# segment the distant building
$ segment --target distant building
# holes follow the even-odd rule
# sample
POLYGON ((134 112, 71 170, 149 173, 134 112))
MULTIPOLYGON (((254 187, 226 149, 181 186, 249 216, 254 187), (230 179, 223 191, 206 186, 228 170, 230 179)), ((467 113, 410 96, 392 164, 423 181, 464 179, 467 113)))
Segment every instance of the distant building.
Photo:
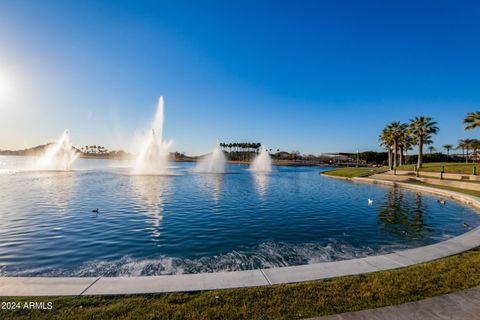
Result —
POLYGON ((321 157, 325 157, 331 159, 333 163, 334 162, 346 162, 353 161, 354 159, 354 154, 348 153, 323 153, 322 152, 321 157))

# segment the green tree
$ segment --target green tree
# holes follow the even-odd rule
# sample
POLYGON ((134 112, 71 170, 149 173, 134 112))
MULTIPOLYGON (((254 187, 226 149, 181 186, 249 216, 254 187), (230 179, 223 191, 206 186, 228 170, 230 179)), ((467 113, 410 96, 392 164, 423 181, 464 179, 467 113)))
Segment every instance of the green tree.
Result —
POLYGON ((474 159, 473 161, 475 161, 476 158, 478 158, 478 152, 480 149, 480 140, 476 139, 473 139, 472 144, 471 142, 471 147, 473 151, 474 159))
POLYGON ((387 151, 388 161, 388 165, 389 169, 392 169, 392 155, 393 139, 391 133, 388 129, 388 127, 385 127, 379 136, 379 139, 380 145, 384 147, 387 151))
POLYGON ((478 112, 472 112, 467 114, 464 119, 465 130, 471 130, 476 128, 480 126, 480 112, 476 111, 478 112))
POLYGON ((465 159, 466 163, 468 163, 469 155, 469 150, 472 148, 474 140, 472 139, 461 139, 463 140, 459 140, 458 148, 461 148, 463 154, 466 150, 466 154, 464 154, 465 159))
MULTIPOLYGON (((404 160, 405 158, 405 164, 407 164, 407 157, 408 151, 414 150, 413 149, 414 144, 415 146, 415 139, 411 136, 409 132, 407 132, 407 134, 403 140, 402 142, 402 146, 405 153, 404 160)), ((403 165, 403 162, 402 163, 403 165)))
POLYGON ((454 147, 454 146, 450 144, 446 144, 442 146, 444 150, 445 149, 447 153, 447 155, 449 155, 450 149, 451 151, 454 147))
POLYGON ((418 148, 418 153, 417 168, 421 168, 422 166, 423 146, 427 140, 431 140, 432 136, 438 133, 439 129, 436 122, 430 117, 426 116, 420 116, 410 120, 409 129, 410 133, 415 137, 418 148))
POLYGON ((407 132, 407 125, 402 123, 398 121, 390 123, 386 128, 386 129, 389 133, 391 138, 393 141, 393 167, 396 168, 398 163, 398 158, 399 142, 401 142, 404 138, 407 132))

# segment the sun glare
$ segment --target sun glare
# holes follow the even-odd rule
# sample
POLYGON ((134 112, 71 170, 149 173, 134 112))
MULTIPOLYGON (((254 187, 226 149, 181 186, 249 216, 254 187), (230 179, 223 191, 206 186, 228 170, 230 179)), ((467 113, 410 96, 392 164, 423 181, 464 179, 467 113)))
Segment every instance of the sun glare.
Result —
POLYGON ((0 71, 0 101, 6 100, 9 96, 11 94, 11 90, 12 88, 7 76, 4 72, 0 71))

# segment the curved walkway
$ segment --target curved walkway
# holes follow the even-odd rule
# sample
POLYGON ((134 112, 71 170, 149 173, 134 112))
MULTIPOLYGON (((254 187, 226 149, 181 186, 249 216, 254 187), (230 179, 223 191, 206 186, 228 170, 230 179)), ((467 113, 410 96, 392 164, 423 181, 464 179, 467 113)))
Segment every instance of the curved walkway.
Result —
POLYGON ((457 320, 467 320, 478 319, 480 314, 480 288, 474 288, 463 291, 449 294, 428 299, 399 305, 366 310, 310 319, 311 320, 438 320, 454 319, 457 320))
MULTIPOLYGON (((324 279, 342 276, 361 274, 399 268, 434 260, 459 253, 480 246, 480 226, 470 231, 457 237, 435 244, 418 248, 401 251, 389 254, 356 259, 306 265, 287 267, 243 271, 140 277, 102 277, 90 278, 26 277, 0 277, 0 296, 51 296, 74 295, 113 295, 196 291, 272 285, 324 279)), ((467 205, 480 209, 480 199, 460 193, 390 181, 384 181, 367 178, 353 178, 352 181, 402 187, 430 193, 462 202, 467 205)))

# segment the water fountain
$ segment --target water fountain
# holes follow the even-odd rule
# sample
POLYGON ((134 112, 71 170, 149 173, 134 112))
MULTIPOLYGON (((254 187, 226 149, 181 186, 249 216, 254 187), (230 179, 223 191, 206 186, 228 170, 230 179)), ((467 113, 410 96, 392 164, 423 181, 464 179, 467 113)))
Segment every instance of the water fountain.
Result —
POLYGON ((66 171, 70 170, 71 166, 78 156, 78 154, 71 144, 70 139, 70 135, 69 130, 65 130, 61 137, 57 141, 57 142, 48 146, 46 152, 37 162, 34 166, 36 170, 51 170, 66 171))
POLYGON ((197 165, 195 171, 203 173, 224 173, 224 169, 226 160, 226 158, 221 148, 218 139, 212 152, 203 158, 197 165))
POLYGON ((254 160, 250 167, 251 172, 252 171, 259 172, 271 172, 272 170, 272 161, 269 154, 267 150, 264 146, 261 146, 260 152, 254 160))
POLYGON ((168 161, 170 145, 174 142, 171 140, 167 141, 163 141, 164 106, 163 96, 160 96, 156 114, 149 133, 143 138, 143 142, 133 167, 133 174, 160 175, 168 174, 168 161))

